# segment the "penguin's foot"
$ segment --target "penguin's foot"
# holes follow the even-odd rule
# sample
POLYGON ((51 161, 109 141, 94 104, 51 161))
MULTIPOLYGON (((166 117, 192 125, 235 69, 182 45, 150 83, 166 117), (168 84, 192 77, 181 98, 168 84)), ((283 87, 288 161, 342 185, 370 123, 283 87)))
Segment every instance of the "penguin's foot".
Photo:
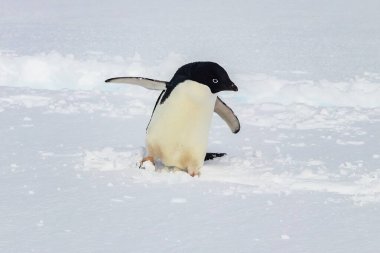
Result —
POLYGON ((152 162, 148 160, 149 161, 144 162, 144 163, 141 168, 142 169, 146 171, 152 172, 156 172, 157 171, 156 167, 152 162))
POLYGON ((154 158, 153 156, 146 156, 148 157, 144 157, 141 161, 139 165, 139 168, 142 168, 144 163, 145 162, 149 161, 154 165, 155 165, 154 158))
POLYGON ((189 175, 193 177, 198 176, 198 177, 200 176, 200 172, 199 169, 189 168, 188 167, 187 171, 189 175))

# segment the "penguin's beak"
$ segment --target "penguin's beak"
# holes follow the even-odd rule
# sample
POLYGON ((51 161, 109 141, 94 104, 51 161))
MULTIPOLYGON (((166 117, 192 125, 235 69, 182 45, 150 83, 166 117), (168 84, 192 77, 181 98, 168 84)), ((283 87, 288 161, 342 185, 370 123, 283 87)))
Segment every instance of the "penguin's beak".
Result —
POLYGON ((238 91, 238 87, 231 81, 229 88, 229 90, 236 91, 238 91))

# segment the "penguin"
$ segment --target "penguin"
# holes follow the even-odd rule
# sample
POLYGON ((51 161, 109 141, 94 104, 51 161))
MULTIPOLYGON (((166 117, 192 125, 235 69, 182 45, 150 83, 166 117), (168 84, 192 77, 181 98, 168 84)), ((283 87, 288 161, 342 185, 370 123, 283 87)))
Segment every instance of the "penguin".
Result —
POLYGON ((119 77, 107 79, 105 82, 110 83, 127 83, 141 86, 148 89, 157 90, 162 90, 155 104, 150 120, 146 129, 146 147, 147 155, 142 159, 141 164, 146 161, 150 161, 154 164, 159 159, 166 167, 175 167, 186 172, 192 176, 200 175, 200 170, 203 165, 205 160, 209 160, 218 157, 224 156, 226 153, 207 153, 208 138, 213 112, 217 113, 227 124, 233 133, 238 133, 240 129, 240 122, 230 107, 220 99, 217 93, 224 91, 238 91, 238 88, 231 80, 225 69, 215 62, 193 62, 182 66, 175 73, 170 81, 163 81, 141 77, 119 77))

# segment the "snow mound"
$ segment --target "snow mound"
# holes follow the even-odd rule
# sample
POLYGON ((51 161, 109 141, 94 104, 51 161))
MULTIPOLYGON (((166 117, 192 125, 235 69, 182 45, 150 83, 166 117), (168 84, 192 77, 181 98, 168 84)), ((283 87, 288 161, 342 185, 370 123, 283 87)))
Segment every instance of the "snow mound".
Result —
MULTIPOLYGON (((34 88, 55 89, 67 88, 80 90, 87 89, 118 89, 122 87, 126 90, 134 90, 135 88, 125 85, 118 85, 106 86, 104 80, 111 77, 120 76, 142 76, 164 80, 169 80, 178 67, 186 63, 185 57, 174 53, 169 54, 166 58, 154 63, 147 63, 137 54, 131 58, 124 58, 120 56, 111 57, 101 53, 95 53, 79 58, 71 54, 64 55, 57 52, 42 53, 33 55, 18 55, 13 53, 0 51, 0 85, 7 86, 26 86, 34 88)), ((254 74, 230 73, 232 78, 241 91, 233 95, 236 101, 247 103, 275 103, 287 105, 296 103, 300 103, 312 106, 336 106, 372 108, 380 106, 380 74, 365 73, 361 76, 357 76, 345 81, 313 80, 286 80, 272 76, 258 73, 254 74)))
POLYGON ((183 62, 181 55, 172 53, 156 64, 146 64, 137 53, 132 58, 124 58, 120 56, 107 56, 101 53, 89 53, 86 57, 78 58, 71 54, 64 54, 54 51, 46 53, 41 53, 33 55, 18 55, 14 53, 0 50, 0 85, 10 86, 24 86, 33 88, 56 89, 62 89, 66 88, 73 89, 101 89, 105 87, 104 80, 116 76, 150 76, 159 79, 166 79, 170 78, 172 74, 183 62))
POLYGON ((85 170, 112 171, 117 170, 125 170, 129 168, 133 168, 141 160, 142 154, 142 150, 133 150, 120 152, 116 152, 113 148, 108 147, 103 149, 99 151, 85 151, 84 161, 83 168, 85 170))

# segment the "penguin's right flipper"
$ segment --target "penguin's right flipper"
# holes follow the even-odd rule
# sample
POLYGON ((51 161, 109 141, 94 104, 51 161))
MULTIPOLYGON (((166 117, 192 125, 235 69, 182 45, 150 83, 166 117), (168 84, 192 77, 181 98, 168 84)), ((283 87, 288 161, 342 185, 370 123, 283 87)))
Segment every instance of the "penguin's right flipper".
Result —
POLYGON ((105 80, 105 82, 110 83, 126 83, 140 86, 148 89, 155 90, 165 90, 167 87, 167 82, 163 81, 157 80, 141 77, 115 77, 117 78, 112 78, 105 80))
POLYGON ((240 131, 240 124, 239 120, 231 108, 218 97, 217 97, 214 109, 214 112, 218 114, 227 124, 230 128, 232 132, 236 134, 237 133, 240 131))
POLYGON ((205 161, 209 160, 213 160, 213 159, 218 157, 222 157, 226 155, 226 153, 206 153, 204 160, 205 161))

